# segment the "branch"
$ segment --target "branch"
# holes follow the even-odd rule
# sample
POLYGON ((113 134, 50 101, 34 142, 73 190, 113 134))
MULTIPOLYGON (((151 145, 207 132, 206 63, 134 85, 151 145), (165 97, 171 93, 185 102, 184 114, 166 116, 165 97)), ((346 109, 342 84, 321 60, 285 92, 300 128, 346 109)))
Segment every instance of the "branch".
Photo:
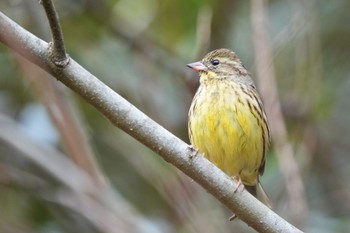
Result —
POLYGON ((255 229, 260 232, 302 232, 283 219, 256 199, 244 189, 242 192, 235 193, 238 184, 232 181, 233 180, 201 155, 194 156, 188 145, 152 120, 139 110, 91 74, 72 59, 66 67, 62 68, 58 67, 50 62, 48 49, 49 45, 22 28, 0 12, 0 41, 12 49, 51 74, 82 97, 86 101, 92 105, 116 126, 123 130, 130 135, 161 156, 168 162, 172 164, 189 176, 214 196, 242 220, 255 229))
POLYGON ((53 60, 54 64, 60 67, 62 67, 66 66, 69 62, 69 57, 67 56, 64 44, 63 33, 62 33, 57 13, 53 4, 51 0, 42 0, 41 2, 43 6, 47 16, 49 23, 51 31, 53 43, 52 41, 52 52, 51 57, 53 60))

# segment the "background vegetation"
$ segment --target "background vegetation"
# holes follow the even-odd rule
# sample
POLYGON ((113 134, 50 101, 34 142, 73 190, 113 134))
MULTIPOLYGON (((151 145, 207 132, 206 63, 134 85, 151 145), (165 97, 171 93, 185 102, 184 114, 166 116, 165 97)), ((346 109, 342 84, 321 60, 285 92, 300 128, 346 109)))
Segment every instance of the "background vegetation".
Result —
MULTIPOLYGON (((100 206, 87 197, 87 205, 79 203, 86 198, 67 191, 67 187, 78 190, 85 179, 82 170, 101 183, 112 184, 116 214, 120 228, 145 232, 253 232, 246 224, 239 221, 229 222, 230 213, 195 183, 123 132, 115 128, 95 110, 66 88, 4 46, 0 44, 0 232, 103 232, 106 224, 94 215, 110 217, 106 212, 111 202, 102 199, 100 206), (92 159, 87 162, 83 155, 88 154, 92 159), (90 165, 96 160, 99 169, 90 165)), ((266 1, 268 36, 272 50, 270 67, 275 77, 283 118, 288 134, 288 141, 283 144, 273 142, 262 182, 274 204, 273 209, 280 215, 306 232, 350 232, 350 169, 348 169, 350 145, 350 50, 349 1, 266 1), (285 145, 292 147, 294 161, 298 166, 297 174, 285 173, 290 167, 289 161, 283 163, 285 145), (300 176, 301 186, 296 186, 289 179, 300 176)), ((198 60, 209 50, 221 47, 232 48, 255 77, 261 77, 257 68, 260 52, 255 50, 255 44, 260 38, 254 28, 254 1, 208 0, 175 1, 171 0, 123 0, 81 1, 55 0, 69 55, 153 119, 182 139, 187 141, 187 112, 198 83, 196 76, 185 64, 198 60)), ((1 11, 31 32, 48 41, 50 37, 46 19, 41 7, 36 0, 1 1, 1 11)), ((273 113, 269 113, 272 129, 278 120, 273 113)), ((264 92, 263 99, 269 99, 269 92, 264 92)), ((263 86, 266 80, 255 80, 263 86)))

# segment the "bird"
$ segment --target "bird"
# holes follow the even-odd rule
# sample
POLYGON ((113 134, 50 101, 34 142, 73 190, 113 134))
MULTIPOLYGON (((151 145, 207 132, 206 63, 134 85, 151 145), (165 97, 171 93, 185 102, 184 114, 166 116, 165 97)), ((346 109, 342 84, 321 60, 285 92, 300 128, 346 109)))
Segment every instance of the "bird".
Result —
POLYGON ((242 186, 267 206, 271 208, 271 202, 261 184, 259 177, 263 175, 265 168, 266 158, 270 141, 270 132, 267 117, 264 110, 263 105, 251 76, 240 60, 236 53, 226 48, 214 50, 205 55, 201 61, 187 64, 188 67, 199 73, 200 85, 192 101, 188 114, 188 131, 191 144, 198 152, 204 154, 205 157, 229 176, 238 181, 238 187, 242 186))

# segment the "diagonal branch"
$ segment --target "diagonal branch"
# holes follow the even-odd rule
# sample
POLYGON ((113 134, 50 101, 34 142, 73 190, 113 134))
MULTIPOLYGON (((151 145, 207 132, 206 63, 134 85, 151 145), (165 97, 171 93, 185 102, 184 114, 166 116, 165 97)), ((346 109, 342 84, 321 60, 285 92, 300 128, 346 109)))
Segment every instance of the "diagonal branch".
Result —
POLYGON ((238 193, 233 192, 237 189, 237 183, 233 182, 228 176, 202 156, 193 154, 188 145, 152 120, 82 67, 72 59, 66 67, 62 68, 58 67, 50 62, 48 48, 48 44, 33 35, 18 25, 0 12, 0 41, 12 49, 51 74, 79 95, 86 101, 92 105, 115 125, 161 156, 165 160, 175 166, 198 183, 238 216, 242 220, 255 229, 260 232, 302 232, 287 222, 244 190, 238 193))

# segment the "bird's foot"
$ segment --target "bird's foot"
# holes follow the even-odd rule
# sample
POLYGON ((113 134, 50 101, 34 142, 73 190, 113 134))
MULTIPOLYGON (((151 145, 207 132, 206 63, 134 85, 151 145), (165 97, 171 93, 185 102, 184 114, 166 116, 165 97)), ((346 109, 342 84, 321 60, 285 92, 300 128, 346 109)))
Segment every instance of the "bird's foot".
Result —
POLYGON ((240 176, 235 176, 231 178, 233 179, 232 180, 237 183, 237 187, 235 188, 234 193, 240 192, 239 193, 243 191, 244 189, 244 184, 243 184, 240 176))
POLYGON ((190 152, 189 158, 190 156, 191 160, 192 158, 198 155, 199 151, 199 149, 194 147, 193 145, 190 145, 188 148, 190 152))
MULTIPOLYGON (((233 181, 237 183, 237 187, 234 189, 234 193, 241 192, 244 190, 244 184, 243 184, 240 176, 233 176, 235 177, 231 177, 233 181)), ((232 221, 238 217, 236 216, 238 215, 234 214, 229 218, 229 221, 232 221)))

